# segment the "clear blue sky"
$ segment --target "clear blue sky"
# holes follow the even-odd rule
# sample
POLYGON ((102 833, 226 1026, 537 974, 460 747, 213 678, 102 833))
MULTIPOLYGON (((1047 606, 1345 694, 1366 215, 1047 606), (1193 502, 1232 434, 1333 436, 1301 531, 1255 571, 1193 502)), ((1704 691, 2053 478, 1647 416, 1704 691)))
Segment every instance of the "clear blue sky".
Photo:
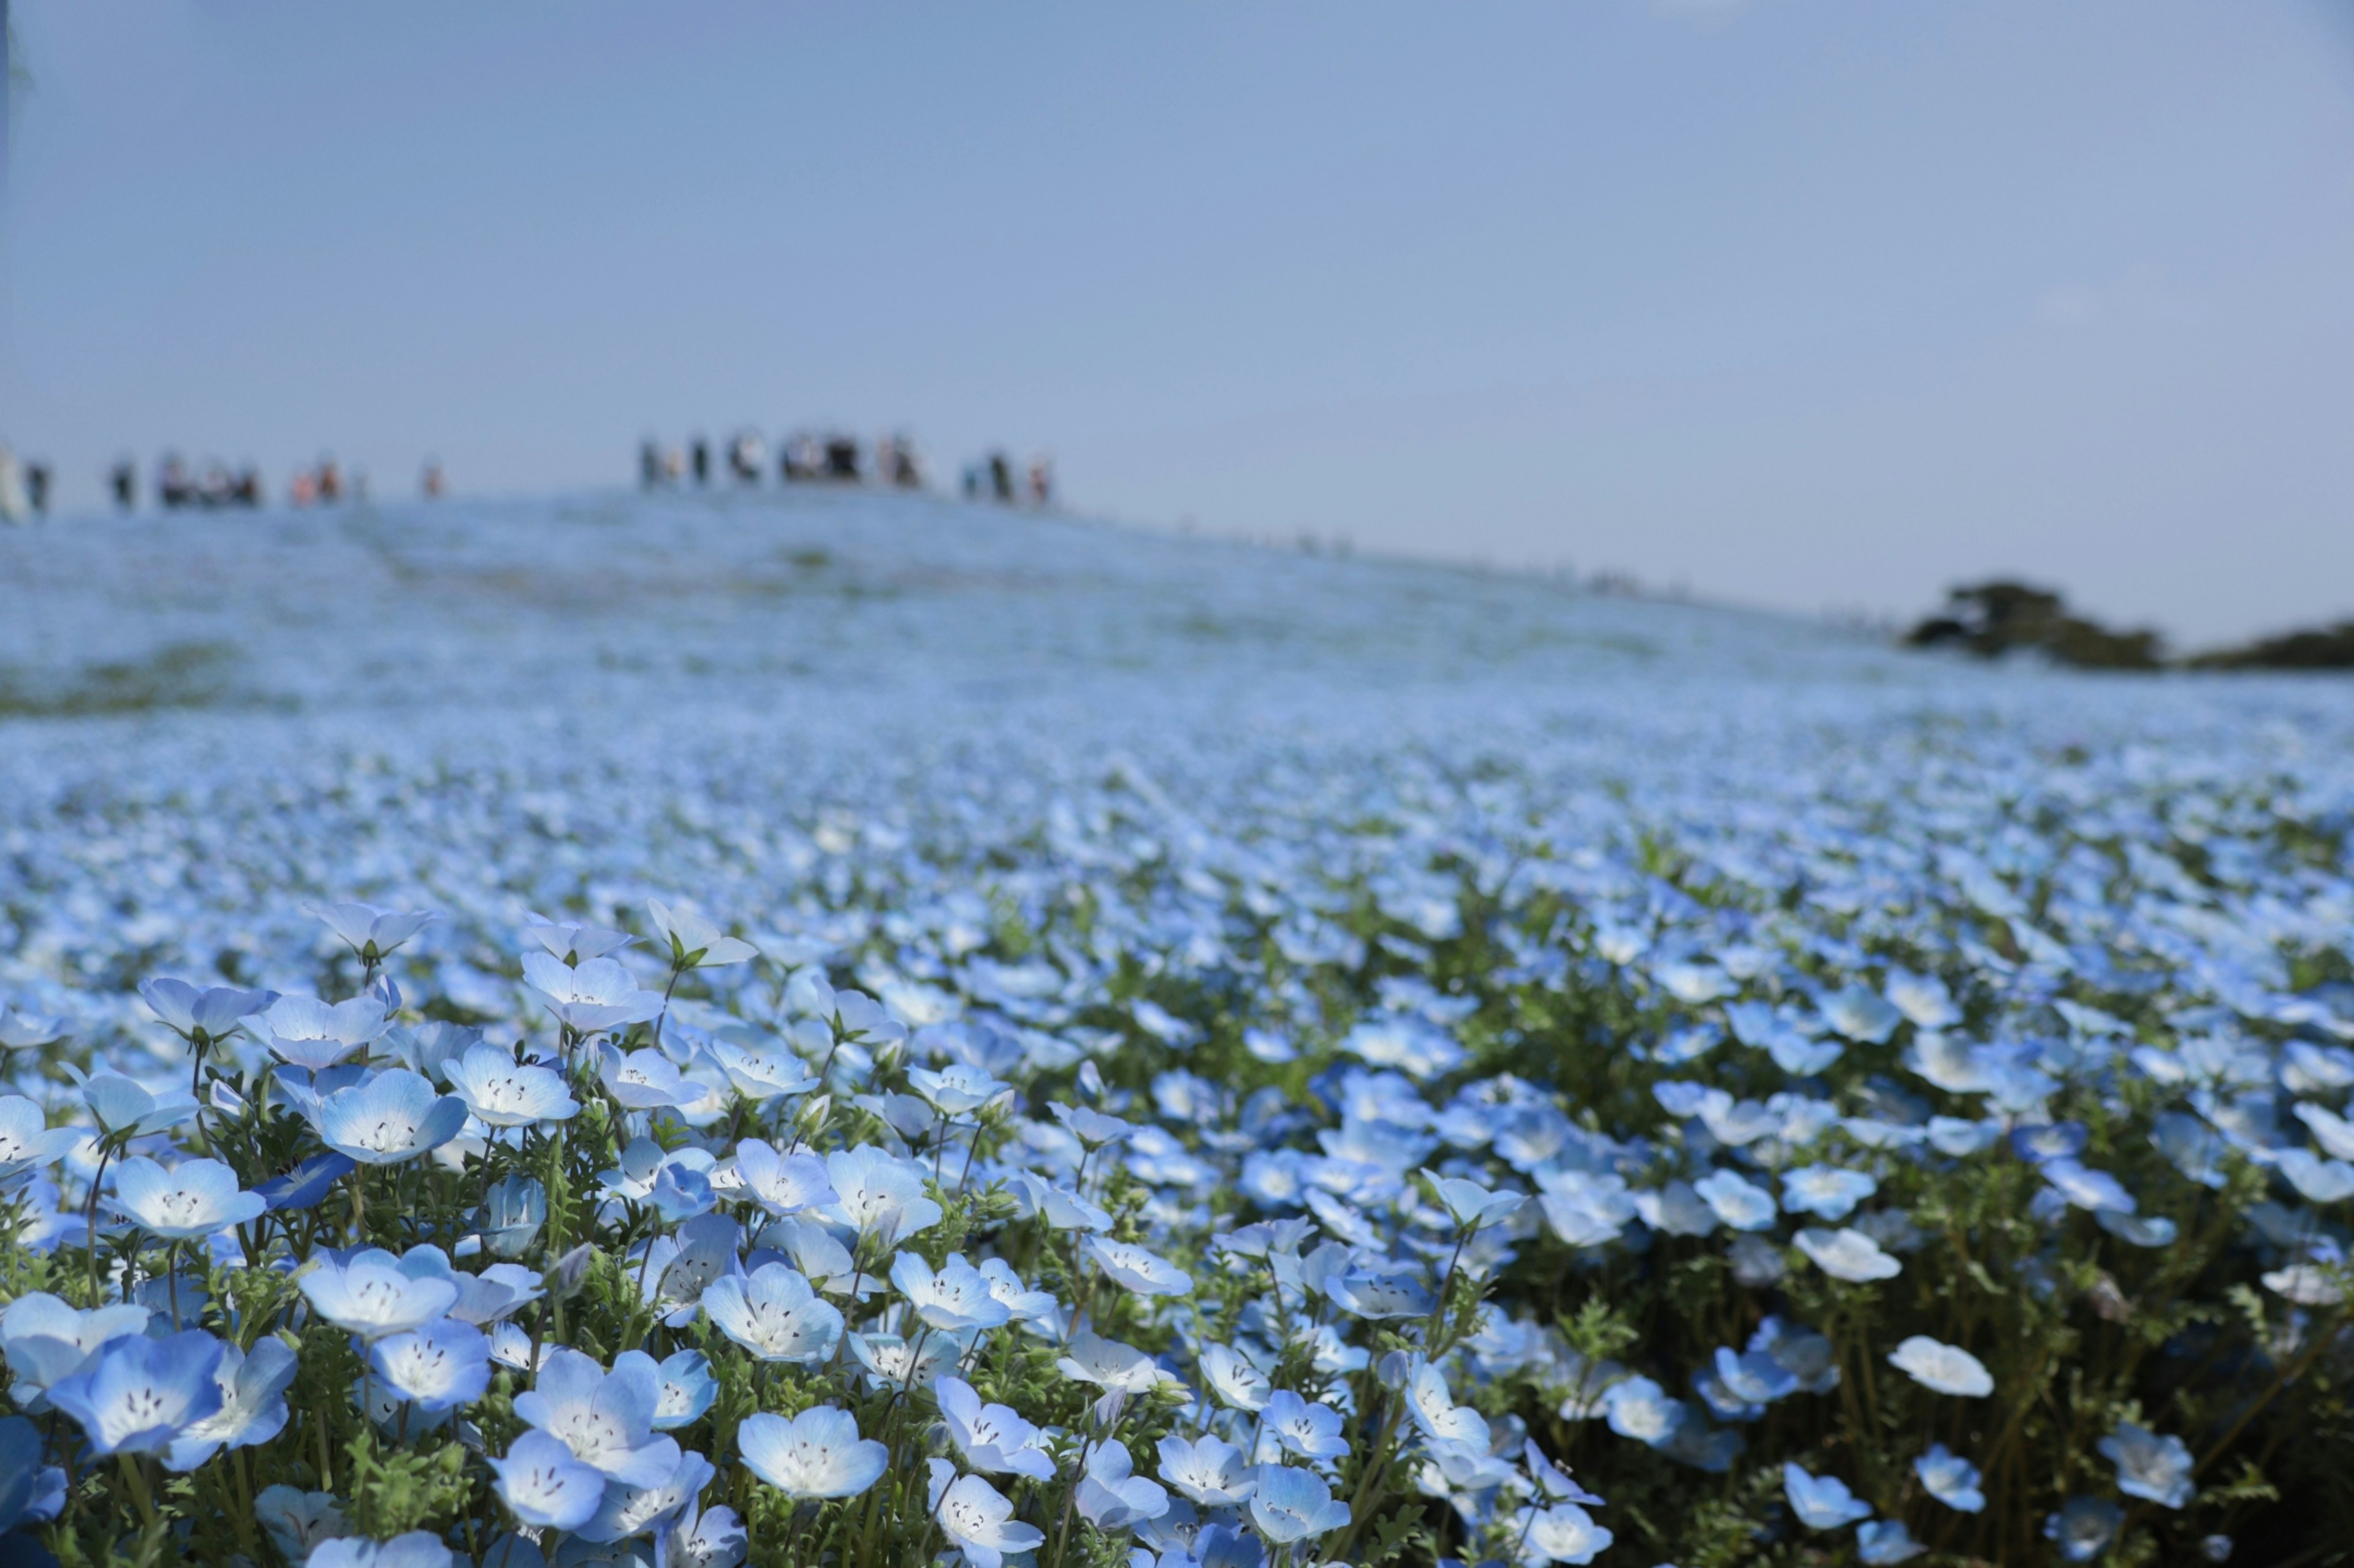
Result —
POLYGON ((992 441, 1055 453, 1072 502, 1124 518, 1504 562, 1613 567, 1750 603, 1917 610, 1959 577, 2013 570, 2055 582, 2103 614, 2157 621, 2190 643, 2354 610, 2354 25, 2344 5, 2200 0, 1331 5, 239 5, 16 0, 25 90, 15 101, 0 435, 56 462, 69 504, 96 505, 101 467, 120 448, 259 459, 272 477, 327 446, 402 491, 429 450, 463 490, 514 493, 627 481, 639 435, 822 420, 912 428, 946 467, 992 441))

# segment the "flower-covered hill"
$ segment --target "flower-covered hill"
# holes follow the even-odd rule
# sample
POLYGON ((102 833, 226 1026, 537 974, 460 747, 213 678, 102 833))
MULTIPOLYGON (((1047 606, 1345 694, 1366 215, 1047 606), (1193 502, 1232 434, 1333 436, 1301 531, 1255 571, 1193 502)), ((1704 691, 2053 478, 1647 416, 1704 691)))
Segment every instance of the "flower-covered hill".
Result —
POLYGON ((834 494, 451 507, 0 535, 0 1552, 336 1568, 643 1564, 1201 1568, 1471 1563, 2319 1563, 2353 1535, 2354 712, 2329 684, 2107 680, 1919 661, 1776 617, 1577 595, 1543 581, 1243 549, 913 501, 834 494))
POLYGON ((504 702, 541 705, 573 690, 766 700, 779 691, 957 683, 1015 692, 1090 673, 1222 688, 1286 678, 1349 683, 1496 677, 1572 683, 1633 669, 1814 673, 1901 668, 1895 657, 1819 628, 1767 615, 1582 595, 1553 580, 1375 559, 1340 559, 914 497, 854 492, 771 491, 355 507, 260 515, 145 517, 0 532, 0 680, 21 694, 83 693, 86 705, 104 705, 90 672, 110 664, 149 674, 164 700, 347 705, 504 702))

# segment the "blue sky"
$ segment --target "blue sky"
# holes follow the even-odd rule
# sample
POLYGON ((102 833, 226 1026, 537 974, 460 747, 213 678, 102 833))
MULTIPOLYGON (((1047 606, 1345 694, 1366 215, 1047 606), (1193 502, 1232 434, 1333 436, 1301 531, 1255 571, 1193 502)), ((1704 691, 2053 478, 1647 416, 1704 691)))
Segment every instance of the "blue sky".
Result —
POLYGON ((401 491, 430 450, 465 491, 514 493, 626 481, 639 435, 822 421, 912 429, 945 467, 993 442, 1055 454, 1072 502, 1125 519, 1506 563, 1617 568, 1746 603, 1914 612, 1958 578, 2007 570, 2054 582, 2102 614, 2158 623, 2191 644, 2354 609, 2354 15, 2312 3, 1704 4, 811 5, 16 4, 26 90, 13 109, 0 435, 56 462, 68 503, 95 506, 101 466, 121 448, 258 459, 273 477, 327 447, 401 491))

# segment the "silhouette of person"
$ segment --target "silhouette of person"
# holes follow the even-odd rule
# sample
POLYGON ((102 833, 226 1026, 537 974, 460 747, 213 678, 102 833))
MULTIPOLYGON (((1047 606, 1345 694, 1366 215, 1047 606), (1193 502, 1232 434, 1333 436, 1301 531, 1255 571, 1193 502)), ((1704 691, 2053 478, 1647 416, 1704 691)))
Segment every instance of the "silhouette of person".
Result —
POLYGON ((690 460, 694 482, 698 487, 707 485, 710 471, 710 457, 708 444, 703 437, 697 436, 692 440, 690 460))
POLYGON ((129 457, 117 461, 110 471, 110 483, 115 504, 120 511, 129 512, 134 509, 136 503, 136 471, 134 462, 129 457))

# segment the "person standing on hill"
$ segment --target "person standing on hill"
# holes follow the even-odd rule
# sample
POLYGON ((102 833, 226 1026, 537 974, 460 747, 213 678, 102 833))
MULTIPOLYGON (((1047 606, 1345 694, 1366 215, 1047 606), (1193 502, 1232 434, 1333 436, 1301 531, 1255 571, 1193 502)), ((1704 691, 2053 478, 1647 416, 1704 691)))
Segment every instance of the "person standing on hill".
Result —
POLYGON ((691 447, 691 466, 694 482, 700 488, 708 483, 710 470, 710 458, 708 443, 704 437, 698 435, 693 440, 691 447))
POLYGON ((127 457, 118 461, 110 471, 110 484, 115 503, 119 511, 128 513, 135 509, 136 502, 136 470, 133 461, 127 457))

